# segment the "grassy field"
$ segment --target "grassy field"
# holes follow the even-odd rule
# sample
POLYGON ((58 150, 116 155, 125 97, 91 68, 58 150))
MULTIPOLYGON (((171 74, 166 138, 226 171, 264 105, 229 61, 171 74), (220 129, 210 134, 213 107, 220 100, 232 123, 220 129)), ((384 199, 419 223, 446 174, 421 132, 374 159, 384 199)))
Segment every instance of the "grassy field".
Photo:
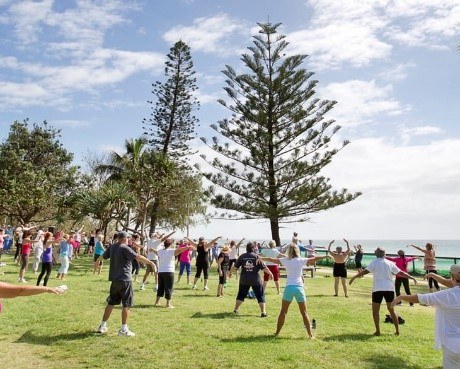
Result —
MULTIPOLYGON (((306 278, 309 314, 318 321, 314 340, 307 340, 296 304, 292 304, 280 337, 273 337, 280 301, 272 281, 267 290, 267 304, 268 318, 259 318, 259 309, 255 300, 246 300, 236 317, 232 313, 238 282, 231 279, 224 298, 216 298, 217 272, 212 268, 209 291, 200 290, 193 290, 183 281, 175 286, 173 301, 175 310, 152 306, 155 298, 151 280, 145 291, 139 291, 140 284, 136 284, 135 303, 130 320, 129 328, 136 333, 136 337, 117 337, 120 321, 120 309, 116 307, 109 322, 109 334, 100 336, 94 332, 100 322, 108 292, 107 268, 100 277, 92 274, 90 256, 73 261, 66 282, 69 289, 65 295, 55 296, 49 294, 3 301, 4 311, 0 316, 0 334, 3 368, 67 368, 301 368, 405 368, 418 369, 441 368, 442 358, 441 352, 433 350, 434 309, 425 307, 404 305, 397 310, 406 320, 399 337, 393 336, 394 326, 383 323, 386 310, 382 310, 382 336, 374 337, 370 302, 371 278, 360 279, 350 287, 350 298, 333 297, 333 279, 328 268, 322 267, 314 278, 306 278)), ((8 266, 0 268, 2 281, 16 283, 18 269, 10 255, 4 255, 2 259, 8 266)), ((29 271, 25 274, 29 284, 35 284, 35 276, 29 271)), ((53 272, 49 285, 54 286, 61 284, 53 272)), ((427 287, 423 284, 412 288, 412 292, 426 291, 427 287)))

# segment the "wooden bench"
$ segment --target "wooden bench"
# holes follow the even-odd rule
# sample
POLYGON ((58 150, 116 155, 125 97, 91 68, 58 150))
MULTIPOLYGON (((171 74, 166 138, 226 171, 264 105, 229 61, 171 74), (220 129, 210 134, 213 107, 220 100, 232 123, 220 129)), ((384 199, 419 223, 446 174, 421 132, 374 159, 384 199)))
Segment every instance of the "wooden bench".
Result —
MULTIPOLYGON (((311 276, 311 278, 313 278, 315 277, 316 267, 312 266, 304 266, 303 269, 303 273, 305 277, 305 273, 310 272, 311 276)), ((279 268, 281 270, 285 270, 285 266, 280 265, 279 268)))

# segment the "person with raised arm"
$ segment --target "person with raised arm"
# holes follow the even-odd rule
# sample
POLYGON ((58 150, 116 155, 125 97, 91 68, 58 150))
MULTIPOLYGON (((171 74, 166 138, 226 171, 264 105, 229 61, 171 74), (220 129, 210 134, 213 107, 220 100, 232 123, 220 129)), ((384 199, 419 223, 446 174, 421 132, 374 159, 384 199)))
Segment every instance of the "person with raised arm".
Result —
POLYGON ((395 335, 399 335, 399 321, 392 305, 391 304, 395 298, 394 285, 392 275, 400 273, 406 277, 414 281, 415 285, 417 285, 417 279, 402 271, 392 262, 385 259, 385 249, 378 247, 374 252, 376 257, 363 271, 358 273, 350 279, 349 284, 351 285, 355 279, 359 278, 369 273, 373 273, 372 302, 372 311, 375 328, 374 336, 380 336, 380 321, 379 314, 381 304, 384 298, 393 323, 395 327, 395 335))
MULTIPOLYGON (((430 273, 437 274, 436 260, 435 251, 435 246, 431 243, 426 243, 425 249, 412 244, 407 247, 412 247, 424 253, 424 267, 426 274, 430 273)), ((432 278, 428 278, 429 289, 429 293, 434 291, 433 286, 439 292, 439 286, 437 280, 432 278)))
POLYGON ((435 349, 443 349, 443 369, 458 369, 460 361, 460 265, 455 264, 450 267, 450 282, 436 274, 430 278, 436 279, 450 288, 440 291, 426 294, 400 295, 392 302, 393 308, 402 301, 407 301, 410 303, 419 303, 423 305, 433 306, 436 308, 435 323, 435 349))
POLYGON ((233 313, 238 315, 239 308, 244 301, 251 287, 258 302, 261 313, 261 317, 267 317, 265 299, 265 294, 259 272, 261 270, 273 277, 271 272, 259 256, 254 253, 254 244, 250 241, 246 246, 246 253, 240 255, 233 267, 229 276, 231 279, 233 271, 241 267, 238 292, 233 313))
POLYGON ((334 286, 334 296, 336 297, 338 296, 339 282, 341 279, 344 293, 345 297, 348 297, 346 278, 347 280, 347 273, 346 262, 349 256, 351 251, 349 244, 349 242, 345 239, 342 240, 346 243, 347 249, 346 251, 342 251, 342 247, 337 246, 335 251, 331 251, 331 247, 335 240, 331 241, 328 246, 328 254, 333 258, 334 262, 333 266, 334 286))
POLYGON ((315 261, 315 259, 321 259, 329 257, 328 255, 319 257, 304 258, 300 257, 300 249, 295 243, 291 243, 286 250, 286 256, 282 255, 274 258, 270 257, 260 257, 264 261, 272 262, 277 265, 281 265, 285 266, 287 275, 285 288, 283 294, 281 309, 278 318, 275 336, 278 336, 285 322, 285 319, 290 305, 294 298, 296 299, 303 322, 309 338, 313 338, 310 321, 307 310, 306 297, 304 286, 303 271, 303 267, 308 264, 309 261, 315 261))
MULTIPOLYGON (((407 267, 410 262, 418 258, 419 257, 406 257, 403 250, 398 250, 398 257, 386 257, 386 259, 391 261, 395 263, 398 268, 403 272, 408 273, 407 267)), ((409 281, 402 273, 397 273, 395 280, 395 286, 396 296, 400 295, 401 284, 402 284, 407 295, 411 294, 410 290, 409 281)), ((413 306, 412 302, 409 306, 413 306)))
POLYGON ((145 264, 150 264, 154 269, 154 264, 142 255, 136 253, 126 244, 128 236, 126 232, 120 231, 117 236, 117 242, 111 245, 106 249, 104 253, 99 259, 110 259, 109 276, 111 283, 109 295, 106 300, 107 304, 103 314, 102 320, 97 330, 98 333, 108 333, 107 321, 110 317, 115 305, 123 304, 121 312, 122 322, 118 335, 130 337, 135 336, 135 333, 129 330, 128 325, 128 321, 131 307, 133 304, 132 265, 134 259, 145 264))
POLYGON ((204 237, 200 237, 198 243, 196 243, 192 240, 187 237, 185 237, 191 245, 195 248, 197 252, 196 263, 196 272, 193 284, 192 289, 196 289, 197 288, 196 284, 202 273, 204 277, 204 290, 209 290, 208 283, 209 267, 208 250, 212 247, 215 242, 221 238, 221 236, 219 236, 214 239, 208 242, 204 241, 204 237))
POLYGON ((175 263, 175 257, 186 251, 194 249, 194 247, 190 245, 172 250, 173 240, 171 239, 166 239, 163 244, 164 248, 157 251, 155 251, 159 259, 158 278, 158 288, 156 297, 155 306, 158 305, 161 297, 165 297, 166 301, 166 308, 174 308, 171 302, 173 292, 175 263))
MULTIPOLYGON (((280 290, 279 277, 280 279, 279 263, 273 262, 269 259, 274 258, 278 258, 286 256, 280 252, 276 247, 276 243, 274 240, 270 240, 268 243, 269 248, 261 250, 260 256, 263 256, 263 260, 265 261, 267 266, 272 273, 273 277, 278 296, 280 294, 280 290)), ((266 292, 266 288, 269 279, 269 275, 264 273, 264 280, 263 284, 264 292, 266 292)), ((294 244, 296 242, 291 242, 294 244)))
POLYGON ((232 267, 236 262, 239 256, 239 249, 245 238, 242 238, 237 244, 233 239, 230 243, 229 259, 228 272, 228 276, 229 278, 230 274, 232 267))
POLYGON ((155 285, 153 290, 156 291, 158 290, 158 257, 156 253, 158 250, 158 246, 166 240, 176 232, 173 231, 166 235, 164 234, 159 234, 155 232, 151 234, 151 237, 147 241, 147 258, 155 264, 156 268, 151 268, 148 263, 146 270, 145 274, 144 274, 140 290, 144 290, 149 276, 153 274, 154 276, 155 285))

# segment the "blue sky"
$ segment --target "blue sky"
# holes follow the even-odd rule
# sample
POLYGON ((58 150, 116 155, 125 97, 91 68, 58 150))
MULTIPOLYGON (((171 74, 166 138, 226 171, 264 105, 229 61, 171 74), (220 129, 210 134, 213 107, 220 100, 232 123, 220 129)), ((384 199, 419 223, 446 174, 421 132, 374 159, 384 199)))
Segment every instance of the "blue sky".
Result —
MULTIPOLYGON (((142 119, 148 117, 151 83, 161 80, 165 56, 175 41, 182 39, 190 46, 197 74, 198 96, 202 106, 197 115, 201 121, 196 136, 210 136, 210 125, 230 114, 216 103, 217 98, 225 98, 223 70, 226 63, 243 72, 240 56, 250 44, 258 22, 282 23, 280 32, 286 34, 290 53, 309 54, 305 67, 315 72, 318 96, 339 101, 329 116, 343 126, 336 140, 348 139, 352 142, 325 171, 335 187, 364 192, 355 202, 320 214, 313 214, 309 223, 291 224, 281 231, 282 238, 289 238, 295 229, 304 238, 371 238, 460 239, 458 220, 460 216, 460 113, 456 104, 460 95, 460 0, 379 0, 345 1, 326 0, 252 1, 185 0, 153 1, 20 1, 0 0, 0 139, 6 138, 12 121, 28 118, 33 122, 47 121, 62 131, 62 141, 67 149, 75 154, 75 163, 84 165, 84 157, 122 148, 125 138, 138 137, 142 132, 142 119)), ((213 221, 210 225, 197 227, 191 233, 265 239, 270 237, 268 222, 231 222, 213 221)), ((197 139, 193 144, 201 152, 207 152, 197 139)))

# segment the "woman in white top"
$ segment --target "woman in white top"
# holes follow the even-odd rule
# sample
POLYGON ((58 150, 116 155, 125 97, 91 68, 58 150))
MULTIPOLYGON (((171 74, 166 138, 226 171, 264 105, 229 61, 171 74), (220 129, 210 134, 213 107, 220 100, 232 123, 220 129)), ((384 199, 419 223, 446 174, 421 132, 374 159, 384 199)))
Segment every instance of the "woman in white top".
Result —
POLYGON ((308 334, 309 339, 313 337, 311 330, 310 320, 307 312, 306 297, 303 280, 303 267, 310 261, 327 257, 327 256, 307 258, 300 257, 300 252, 299 247, 292 242, 287 248, 285 252, 287 256, 283 258, 269 258, 261 257, 262 260, 272 262, 276 264, 285 266, 287 275, 286 286, 283 294, 281 310, 278 317, 277 328, 275 336, 278 336, 284 324, 288 309, 294 297, 298 304, 301 315, 308 334))
POLYGON ((181 253, 188 250, 194 249, 194 246, 188 246, 176 249, 171 249, 170 247, 173 243, 173 239, 166 239, 164 242, 164 249, 160 250, 150 250, 158 255, 159 260, 158 275, 158 283, 157 296, 156 300, 155 305, 158 305, 160 298, 164 296, 166 299, 166 308, 174 308, 171 303, 171 301, 173 290, 174 279, 175 261, 175 257, 181 253))

